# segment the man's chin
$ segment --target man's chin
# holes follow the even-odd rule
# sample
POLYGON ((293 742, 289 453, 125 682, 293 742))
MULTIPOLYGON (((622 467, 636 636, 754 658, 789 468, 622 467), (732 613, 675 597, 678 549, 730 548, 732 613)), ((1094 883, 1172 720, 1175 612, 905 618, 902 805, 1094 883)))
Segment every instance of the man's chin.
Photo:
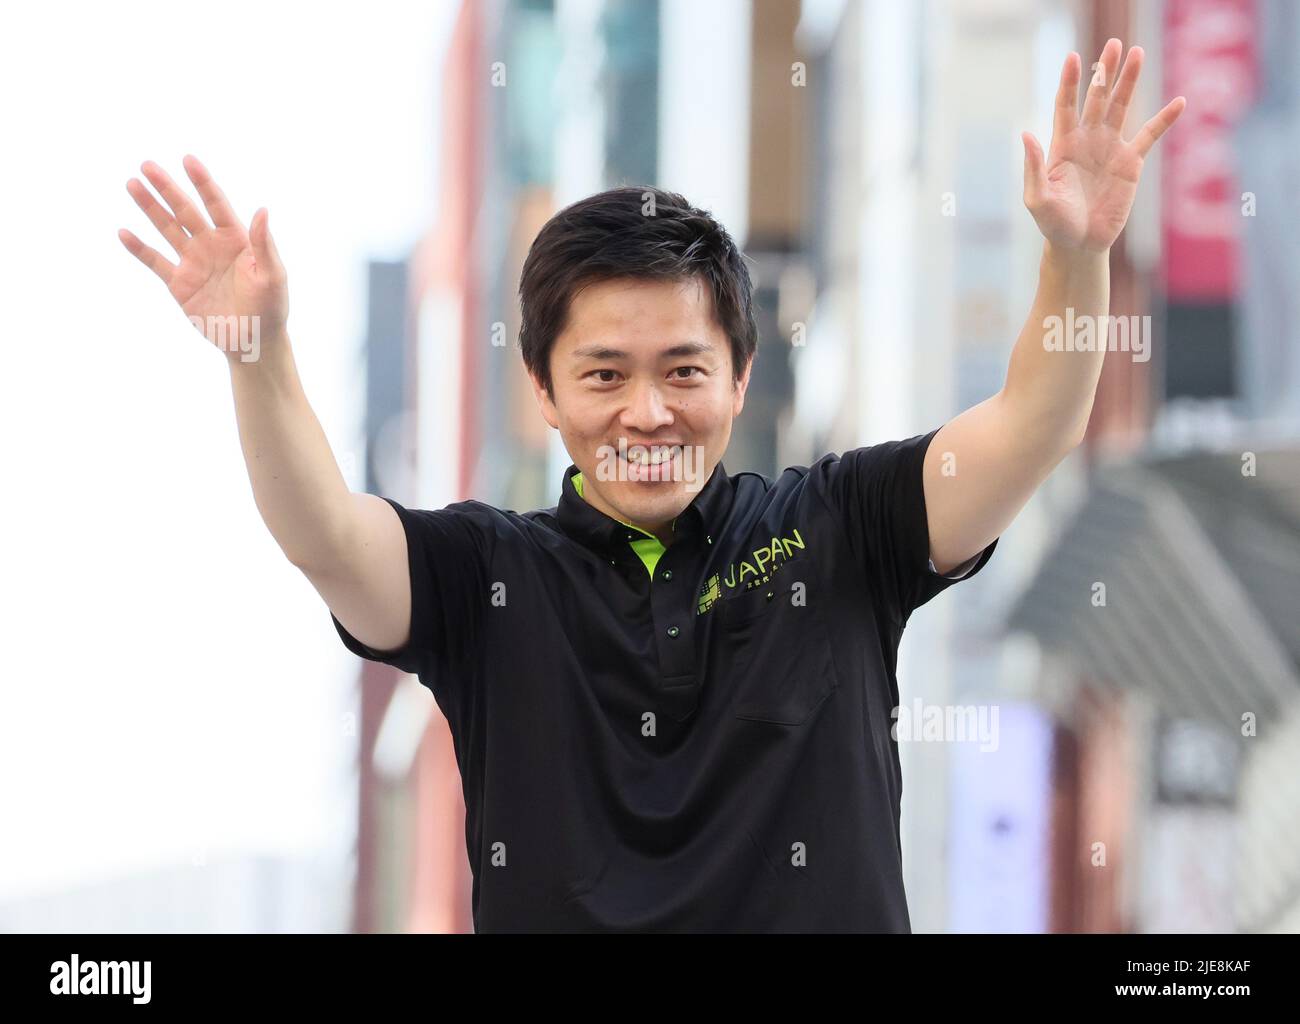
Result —
POLYGON ((689 504, 694 495, 686 491, 684 482, 679 480, 648 483, 620 481, 612 485, 615 504, 622 512, 625 520, 636 523, 667 523, 679 515, 689 504))

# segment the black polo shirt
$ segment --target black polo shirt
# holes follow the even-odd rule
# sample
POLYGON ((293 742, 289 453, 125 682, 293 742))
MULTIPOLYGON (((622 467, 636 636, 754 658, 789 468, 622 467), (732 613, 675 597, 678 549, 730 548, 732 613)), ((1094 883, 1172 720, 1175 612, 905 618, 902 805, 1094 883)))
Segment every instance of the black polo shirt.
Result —
MULTIPOLYGON (((775 482, 751 471, 729 476, 721 463, 676 522, 667 549, 586 503, 567 468, 559 506, 520 514, 471 500, 434 510, 412 510, 390 500, 406 529, 412 587, 411 639, 401 650, 380 653, 359 643, 330 615, 345 645, 356 654, 418 674, 449 721, 463 783, 475 931, 911 931, 902 876, 899 826, 901 771, 890 711, 900 703, 894 667, 900 636, 911 612, 956 581, 932 571, 921 467, 932 433, 822 457, 810 467, 788 467, 775 482)), ((989 561, 996 541, 981 554, 966 579, 989 561)))

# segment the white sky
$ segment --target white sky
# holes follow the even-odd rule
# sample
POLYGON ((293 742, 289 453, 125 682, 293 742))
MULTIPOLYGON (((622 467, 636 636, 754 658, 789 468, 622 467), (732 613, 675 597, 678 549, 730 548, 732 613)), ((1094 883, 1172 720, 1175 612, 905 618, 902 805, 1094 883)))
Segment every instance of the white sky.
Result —
POLYGON ((402 257, 433 218, 441 58, 456 3, 371 2, 362 9, 266 2, 25 5, 8 10, 0 45, 0 82, 6 155, 0 169, 5 366, 0 372, 0 424, 4 438, 0 682, 0 902, 163 866, 248 853, 341 859, 354 841, 353 737, 347 727, 359 662, 341 646, 319 595, 284 558, 257 513, 241 455, 224 358, 192 329, 161 283, 120 245, 116 230, 125 226, 167 255, 171 252, 124 189, 145 158, 158 161, 193 195, 180 158, 191 151, 206 163, 245 222, 264 204, 290 276, 290 335, 308 394, 342 464, 357 447, 366 259, 402 257))

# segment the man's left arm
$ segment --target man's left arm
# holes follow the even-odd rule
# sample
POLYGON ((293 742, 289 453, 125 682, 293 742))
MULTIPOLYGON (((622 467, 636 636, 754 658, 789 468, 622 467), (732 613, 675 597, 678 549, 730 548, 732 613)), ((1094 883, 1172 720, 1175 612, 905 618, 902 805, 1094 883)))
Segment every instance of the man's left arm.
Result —
POLYGON ((1105 355, 1109 306, 1109 251, 1128 218, 1146 154, 1186 106, 1182 96, 1170 102, 1128 142, 1121 137, 1124 121, 1141 69, 1143 50, 1132 47, 1118 75, 1122 43, 1114 38, 1105 45, 1079 115, 1076 111, 1082 61, 1074 52, 1065 59, 1055 106, 1052 141, 1047 159, 1033 134, 1024 133, 1025 161, 1024 201, 1045 238, 1034 304, 1015 345, 1002 391, 953 418, 936 433, 926 452, 923 475, 931 558, 937 572, 947 574, 971 559, 1002 534, 1041 483, 1084 437, 1105 355), (1090 350, 1046 344, 1049 323, 1061 331, 1085 323, 1084 317, 1094 318, 1094 344, 1090 350))

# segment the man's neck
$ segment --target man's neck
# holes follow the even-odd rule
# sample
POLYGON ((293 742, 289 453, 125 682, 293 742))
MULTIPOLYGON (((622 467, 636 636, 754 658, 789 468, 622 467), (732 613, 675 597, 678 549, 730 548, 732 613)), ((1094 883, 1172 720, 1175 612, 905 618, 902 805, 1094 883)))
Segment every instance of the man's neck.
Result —
POLYGON ((621 519, 610 510, 604 508, 587 498, 584 492, 584 480, 582 472, 578 472, 571 477, 576 491, 581 497, 595 508, 619 522, 653 536, 666 548, 671 545, 675 537, 674 527, 675 519, 657 529, 653 529, 621 519))

